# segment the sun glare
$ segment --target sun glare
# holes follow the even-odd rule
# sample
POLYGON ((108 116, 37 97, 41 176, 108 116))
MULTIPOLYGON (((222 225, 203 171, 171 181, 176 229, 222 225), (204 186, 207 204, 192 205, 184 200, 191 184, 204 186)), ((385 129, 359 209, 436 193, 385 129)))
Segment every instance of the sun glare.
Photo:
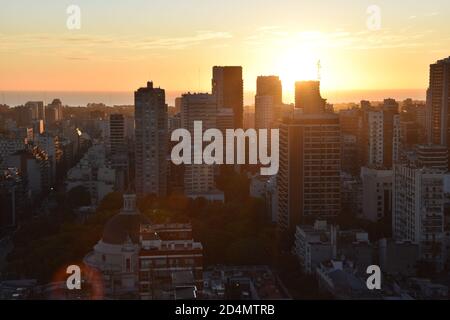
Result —
POLYGON ((277 65, 276 69, 282 81, 284 91, 289 92, 293 92, 295 83, 296 81, 305 80, 316 80, 318 77, 318 62, 320 58, 315 52, 306 46, 299 46, 298 48, 290 50, 282 54, 277 58, 276 65, 277 65))

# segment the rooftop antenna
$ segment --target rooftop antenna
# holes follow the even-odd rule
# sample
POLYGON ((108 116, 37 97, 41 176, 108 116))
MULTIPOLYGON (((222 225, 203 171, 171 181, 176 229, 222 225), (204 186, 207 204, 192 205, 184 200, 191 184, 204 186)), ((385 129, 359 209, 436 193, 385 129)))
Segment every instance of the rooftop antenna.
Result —
POLYGON ((320 82, 321 78, 321 71, 322 65, 321 67, 321 62, 322 61, 318 60, 317 65, 317 78, 320 82))

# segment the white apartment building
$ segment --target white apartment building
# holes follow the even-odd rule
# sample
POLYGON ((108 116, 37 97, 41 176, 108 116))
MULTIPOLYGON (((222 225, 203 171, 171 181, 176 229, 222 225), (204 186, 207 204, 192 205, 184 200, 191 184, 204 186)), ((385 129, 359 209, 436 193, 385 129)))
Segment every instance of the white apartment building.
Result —
POLYGON ((369 129, 369 154, 368 161, 370 165, 382 166, 383 162, 383 113, 381 112, 373 111, 368 113, 369 129))
POLYGON ((401 133, 400 128, 400 116, 397 114, 391 114, 383 110, 376 111, 370 111, 368 114, 368 141, 369 145, 368 150, 368 166, 384 167, 388 166, 389 167, 398 160, 401 133))
POLYGON ((359 229, 345 230, 339 230, 339 226, 329 224, 325 221, 317 221, 312 225, 300 225, 296 227, 294 253, 297 257, 304 272, 308 274, 314 273, 317 267, 323 262, 329 260, 343 257, 351 259, 354 263, 356 268, 365 273, 367 266, 373 264, 373 247, 369 241, 367 232, 359 229))
POLYGON ((336 257, 336 230, 333 226, 327 225, 326 221, 316 221, 313 226, 306 225, 298 226, 296 227, 294 252, 297 257, 304 272, 308 274, 312 274, 322 261, 328 260, 336 257))
POLYGON ((428 168, 418 168, 412 165, 395 165, 394 170, 393 201, 393 236, 396 241, 410 241, 419 244, 420 258, 434 264, 438 270, 442 270, 445 258, 444 243, 444 180, 446 175, 443 170, 428 168))

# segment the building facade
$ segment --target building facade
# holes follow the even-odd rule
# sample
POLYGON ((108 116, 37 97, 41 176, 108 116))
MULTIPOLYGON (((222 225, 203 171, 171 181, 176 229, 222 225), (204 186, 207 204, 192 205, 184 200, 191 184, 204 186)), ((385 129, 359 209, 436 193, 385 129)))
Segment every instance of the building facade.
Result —
POLYGON ((295 226, 308 220, 314 220, 318 218, 331 219, 336 217, 340 212, 340 165, 341 157, 339 117, 332 113, 315 114, 301 115, 294 119, 283 122, 280 126, 280 166, 277 178, 279 215, 278 216, 278 227, 282 230, 291 230, 291 234, 295 226))
POLYGON ((433 265, 438 270, 442 270, 445 259, 444 244, 443 246, 444 236, 444 185, 445 173, 439 169, 425 168, 418 168, 413 165, 409 164, 407 165, 396 165, 394 169, 393 202, 393 238, 397 241, 410 241, 418 244, 420 252, 420 259, 433 265))
POLYGON ((166 195, 167 189, 168 122, 167 106, 165 102, 165 91, 160 88, 154 88, 152 82, 148 82, 146 87, 138 89, 135 93, 135 176, 135 184, 137 195, 154 194, 160 196, 166 195))
POLYGON ((234 128, 243 128, 243 87, 242 66, 213 66, 212 93, 216 98, 217 104, 217 108, 230 108, 233 110, 234 118, 234 128))

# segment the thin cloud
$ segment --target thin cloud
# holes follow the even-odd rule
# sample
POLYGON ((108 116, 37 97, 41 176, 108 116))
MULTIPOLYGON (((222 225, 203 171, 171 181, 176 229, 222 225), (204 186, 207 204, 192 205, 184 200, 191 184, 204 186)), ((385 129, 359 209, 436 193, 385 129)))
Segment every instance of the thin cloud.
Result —
POLYGON ((251 46, 267 46, 268 43, 275 46, 290 46, 295 43, 302 44, 317 48, 332 49, 336 48, 357 50, 376 49, 422 47, 431 45, 429 35, 435 31, 429 30, 413 32, 410 30, 404 29, 396 31, 388 29, 383 29, 376 32, 368 30, 361 30, 352 32, 341 29, 337 31, 325 32, 312 30, 308 30, 296 32, 287 32, 280 29, 278 35, 264 31, 260 31, 245 38, 244 43, 251 46))
POLYGON ((153 38, 137 37, 114 37, 108 36, 74 35, 70 34, 64 35, 34 34, 35 35, 12 35, 0 34, 0 44, 1 42, 0 52, 12 52, 10 51, 25 52, 36 51, 50 53, 54 50, 63 50, 84 49, 87 53, 91 53, 96 50, 109 50, 120 49, 143 50, 154 50, 161 49, 176 50, 183 49, 201 44, 207 42, 211 42, 219 40, 223 41, 232 38, 231 34, 227 32, 209 31, 199 31, 193 35, 182 37, 157 37, 153 38))

